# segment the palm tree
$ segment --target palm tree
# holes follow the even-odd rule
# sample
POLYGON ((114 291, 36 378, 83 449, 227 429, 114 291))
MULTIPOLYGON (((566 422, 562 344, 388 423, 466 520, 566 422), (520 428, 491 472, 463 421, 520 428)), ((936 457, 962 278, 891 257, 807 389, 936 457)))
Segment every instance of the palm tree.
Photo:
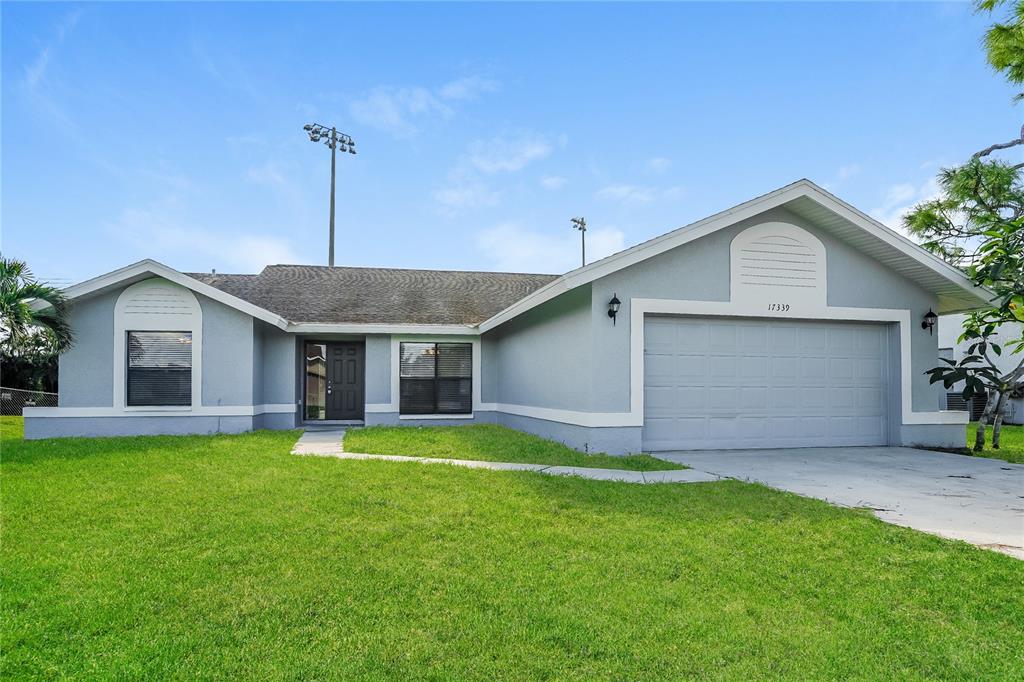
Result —
POLYGON ((41 332, 51 337, 57 350, 62 351, 70 347, 73 342, 73 335, 68 319, 68 302, 61 290, 45 283, 37 282, 24 261, 0 257, 0 333, 5 343, 14 348, 28 337, 41 332))

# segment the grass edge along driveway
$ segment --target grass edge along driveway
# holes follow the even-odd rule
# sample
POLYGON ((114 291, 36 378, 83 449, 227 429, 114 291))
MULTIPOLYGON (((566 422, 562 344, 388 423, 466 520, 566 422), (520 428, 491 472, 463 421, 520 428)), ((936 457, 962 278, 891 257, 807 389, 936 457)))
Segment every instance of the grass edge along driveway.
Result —
POLYGON ((506 462, 646 471, 671 470, 683 469, 687 467, 658 459, 646 454, 615 456, 602 453, 583 453, 557 442, 499 425, 489 424, 475 424, 460 426, 439 426, 419 427, 397 426, 372 426, 347 430, 342 447, 347 452, 501 462, 506 462))

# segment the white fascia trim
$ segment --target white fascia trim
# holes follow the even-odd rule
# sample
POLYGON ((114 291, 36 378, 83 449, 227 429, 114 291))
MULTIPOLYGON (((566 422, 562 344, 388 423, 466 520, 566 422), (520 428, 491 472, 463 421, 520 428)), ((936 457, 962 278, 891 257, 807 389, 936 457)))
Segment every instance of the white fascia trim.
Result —
POLYGON ((480 330, 476 327, 463 325, 396 324, 326 323, 292 323, 287 326, 286 331, 294 333, 311 334, 339 333, 354 334, 393 334, 414 335, 418 334, 442 336, 454 335, 459 336, 479 336, 480 330))
POLYGON ((130 409, 121 409, 110 407, 26 407, 23 411, 25 417, 187 417, 230 416, 255 416, 272 413, 295 413, 297 404, 267 404, 244 406, 163 407, 138 407, 130 409))
POLYGON ((588 412, 502 403, 489 403, 483 405, 480 411, 491 411, 587 427, 614 427, 637 426, 632 423, 628 413, 608 413, 588 412))
POLYGON ((392 335, 390 353, 390 404, 376 404, 368 405, 364 408, 366 412, 400 412, 400 343, 404 341, 413 342, 445 342, 462 341, 472 343, 472 404, 473 412, 478 411, 481 405, 481 389, 482 375, 481 344, 479 336, 465 335, 460 338, 458 335, 440 336, 435 334, 419 335, 405 335, 392 335))
POLYGON ((890 246, 934 271, 979 299, 982 305, 988 304, 990 300, 989 292, 975 285, 965 274, 917 244, 813 183, 809 181, 804 181, 806 185, 806 195, 890 246))
POLYGON ((197 280, 154 260, 147 259, 63 289, 67 299, 75 299, 112 286, 147 273, 166 279, 247 314, 282 329, 287 329, 289 323, 280 316, 197 280))
POLYGON ((680 228, 565 274, 501 311, 479 325, 480 332, 485 332, 565 292, 588 283, 749 218, 802 197, 810 198, 947 279, 978 299, 980 307, 986 305, 988 301, 984 291, 975 286, 962 273, 927 251, 848 205, 808 180, 804 179, 691 224, 680 228))

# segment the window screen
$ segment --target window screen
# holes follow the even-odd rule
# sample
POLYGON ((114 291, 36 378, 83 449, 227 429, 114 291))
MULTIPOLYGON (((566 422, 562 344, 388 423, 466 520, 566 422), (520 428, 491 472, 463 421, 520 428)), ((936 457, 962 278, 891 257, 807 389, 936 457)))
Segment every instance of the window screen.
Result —
POLYGON ((400 414, 469 414, 472 410, 472 345, 468 343, 400 343, 400 414))
POLYGON ((127 345, 127 406, 191 406, 192 353, 192 336, 190 332, 175 332, 148 331, 144 332, 128 332, 127 345))

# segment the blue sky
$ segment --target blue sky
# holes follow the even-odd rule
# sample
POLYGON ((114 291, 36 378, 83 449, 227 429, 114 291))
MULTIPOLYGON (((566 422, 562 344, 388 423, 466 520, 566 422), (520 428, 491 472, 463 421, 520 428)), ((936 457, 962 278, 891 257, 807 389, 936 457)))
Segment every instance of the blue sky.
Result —
POLYGON ((578 235, 569 228, 572 215, 587 217, 589 254, 603 256, 806 176, 891 225, 908 206, 932 193, 934 172, 995 141, 1010 139, 1020 127, 1020 111, 1009 101, 1014 91, 986 67, 979 44, 987 21, 964 4, 374 4, 2 4, 2 250, 27 260, 39 276, 61 282, 79 281, 149 256, 185 271, 255 272, 270 262, 326 263, 329 151, 308 141, 301 128, 307 122, 333 123, 356 139, 359 155, 339 158, 337 263, 350 265, 560 272, 578 265, 578 235))

